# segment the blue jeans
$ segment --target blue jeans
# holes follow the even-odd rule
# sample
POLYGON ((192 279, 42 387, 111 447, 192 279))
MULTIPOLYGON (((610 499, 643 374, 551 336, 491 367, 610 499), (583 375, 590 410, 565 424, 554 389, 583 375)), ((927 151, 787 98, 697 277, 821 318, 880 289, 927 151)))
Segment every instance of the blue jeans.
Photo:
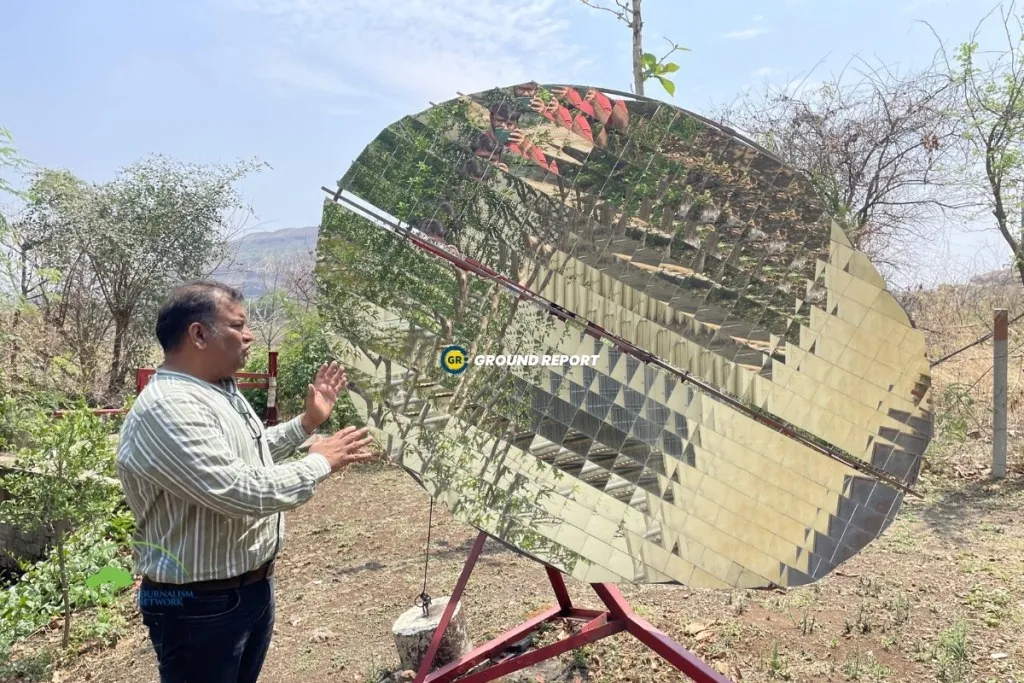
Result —
POLYGON ((161 683, 256 683, 271 640, 275 616, 274 581, 271 577, 240 588, 210 591, 166 590, 155 588, 144 581, 139 590, 138 602, 143 621, 149 631, 158 659, 161 683))

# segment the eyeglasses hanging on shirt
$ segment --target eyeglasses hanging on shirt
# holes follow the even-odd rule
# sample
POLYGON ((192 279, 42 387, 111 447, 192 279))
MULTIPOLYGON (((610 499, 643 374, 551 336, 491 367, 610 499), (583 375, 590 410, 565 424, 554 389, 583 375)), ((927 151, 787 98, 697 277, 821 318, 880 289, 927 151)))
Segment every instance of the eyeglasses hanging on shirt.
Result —
POLYGON ((248 408, 242 395, 237 392, 237 387, 232 383, 227 391, 230 405, 244 418, 247 427, 256 444, 257 450, 261 460, 263 460, 262 443, 262 432, 248 408))
MULTIPOLYGON (((247 427, 255 441, 260 461, 267 464, 262 451, 262 430, 249 410, 243 396, 238 393, 237 385, 232 381, 226 389, 229 402, 236 411, 243 416, 247 427)), ((281 525, 283 513, 278 512, 277 517, 277 528, 275 544, 275 548, 270 561, 275 561, 280 550, 281 538, 281 525)))

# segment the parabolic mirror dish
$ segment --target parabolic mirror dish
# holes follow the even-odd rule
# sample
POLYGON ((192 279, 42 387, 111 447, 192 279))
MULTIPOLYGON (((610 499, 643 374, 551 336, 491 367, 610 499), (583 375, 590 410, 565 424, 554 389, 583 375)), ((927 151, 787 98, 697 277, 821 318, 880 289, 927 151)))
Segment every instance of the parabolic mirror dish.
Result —
POLYGON ((584 87, 525 84, 454 99, 392 124, 367 146, 326 201, 318 246, 319 310, 350 371, 353 399, 389 453, 459 519, 583 581, 673 583, 715 588, 793 586, 816 581, 866 546, 891 523, 917 474, 932 428, 925 343, 868 259, 852 247, 805 178, 748 140, 673 105, 584 87), (527 365, 530 356, 596 356, 591 364, 527 365), (473 365, 474 357, 516 354, 514 365, 473 365), (442 349, 463 351, 470 364, 441 366, 442 349))

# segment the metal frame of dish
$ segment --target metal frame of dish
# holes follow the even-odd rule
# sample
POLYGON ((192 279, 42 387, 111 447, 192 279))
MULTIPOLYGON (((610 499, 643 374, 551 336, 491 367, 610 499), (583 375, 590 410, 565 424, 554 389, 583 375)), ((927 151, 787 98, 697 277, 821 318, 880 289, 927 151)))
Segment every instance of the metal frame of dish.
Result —
POLYGON ((488 537, 486 533, 480 532, 473 546, 417 673, 413 683, 486 683, 624 631, 632 635, 674 667, 697 683, 731 683, 728 679, 667 635, 634 613, 616 586, 608 583, 596 583, 590 585, 607 609, 603 610, 580 608, 573 605, 560 571, 545 564, 546 573, 557 600, 557 605, 513 628, 435 671, 430 671, 442 640, 488 537), (582 623, 582 627, 574 634, 545 646, 518 654, 506 655, 509 648, 546 624, 559 619, 582 623), (486 662, 491 663, 484 668, 479 667, 486 662))

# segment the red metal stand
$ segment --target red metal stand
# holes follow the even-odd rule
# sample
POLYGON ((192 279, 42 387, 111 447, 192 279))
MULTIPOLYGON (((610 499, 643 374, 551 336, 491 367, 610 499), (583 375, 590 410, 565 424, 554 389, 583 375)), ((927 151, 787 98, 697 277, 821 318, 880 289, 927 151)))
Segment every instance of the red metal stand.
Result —
POLYGON ((617 633, 627 631, 696 683, 731 683, 724 676, 633 612, 617 588, 611 584, 591 584, 594 590, 608 609, 604 611, 574 607, 560 572, 549 566, 544 567, 558 602, 557 605, 475 649, 461 658, 435 671, 430 671, 442 639, 482 550, 487 534, 481 531, 474 544, 413 683, 486 683, 617 633), (544 624, 558 618, 584 623, 577 633, 549 645, 517 655, 501 658, 502 653, 544 624), (493 661, 488 667, 465 674, 488 660, 493 661))

